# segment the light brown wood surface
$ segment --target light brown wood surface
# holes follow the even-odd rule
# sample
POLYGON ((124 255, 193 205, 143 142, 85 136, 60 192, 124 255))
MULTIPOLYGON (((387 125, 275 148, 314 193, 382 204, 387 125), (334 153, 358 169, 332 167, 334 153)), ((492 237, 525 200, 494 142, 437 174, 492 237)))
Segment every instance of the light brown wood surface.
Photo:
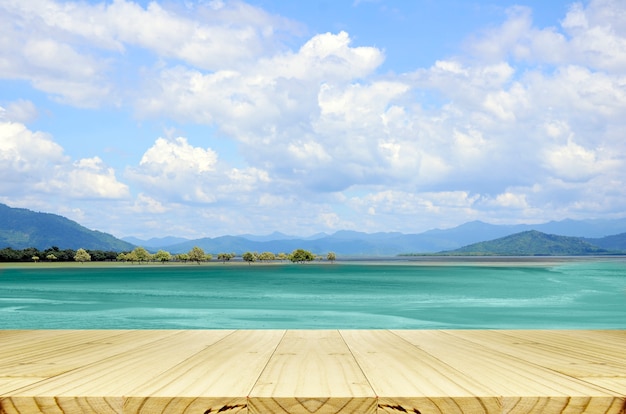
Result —
POLYGON ((338 331, 308 330, 288 331, 250 393, 249 413, 292 413, 296 414, 319 413, 336 413, 340 412, 368 414, 376 412, 376 397, 365 376, 338 331))
POLYGON ((131 413, 135 414, 182 413, 421 413, 593 413, 626 414, 626 331, 510 330, 493 331, 471 330, 184 330, 173 331, 125 330, 45 330, 19 331, 0 331, 0 414, 131 413))

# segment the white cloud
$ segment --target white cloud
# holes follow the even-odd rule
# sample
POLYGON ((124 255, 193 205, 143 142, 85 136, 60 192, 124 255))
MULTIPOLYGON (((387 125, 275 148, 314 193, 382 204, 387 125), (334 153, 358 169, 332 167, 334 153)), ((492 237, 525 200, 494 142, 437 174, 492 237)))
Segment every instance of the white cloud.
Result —
POLYGON ((161 138, 157 139, 154 145, 145 152, 140 162, 140 166, 151 171, 166 175, 175 174, 185 174, 185 172, 200 173, 208 172, 214 170, 217 159, 217 154, 212 150, 193 147, 188 143, 186 138, 179 137, 171 141, 161 138))
POLYGON ((3 177, 0 187, 3 192, 23 196, 29 194, 55 194, 65 199, 80 198, 101 198, 108 199, 123 198, 128 196, 129 190, 126 185, 117 181, 114 170, 104 165, 103 161, 98 157, 78 160, 72 163, 70 157, 66 156, 62 147, 52 140, 50 136, 40 132, 33 132, 20 123, 0 121, 0 172, 3 177))
POLYGON ((66 165, 70 160, 63 153, 63 149, 47 135, 39 132, 34 133, 26 128, 23 124, 10 122, 0 122, 0 154, 2 174, 3 178, 2 183, 3 187, 18 187, 24 185, 30 186, 45 179, 55 165, 66 165))
POLYGON ((143 189, 144 196, 160 202, 170 199, 174 199, 179 202, 204 203, 209 204, 234 199, 239 200, 243 197, 247 199, 259 197, 253 194, 261 190, 272 181, 266 172, 257 168, 231 168, 219 162, 217 153, 209 148, 193 147, 184 136, 169 140, 159 137, 153 145, 145 152, 137 167, 127 169, 126 175, 139 186, 143 189))
POLYGON ((576 64, 599 70, 604 70, 614 73, 623 73, 626 66, 626 7, 621 0, 593 0, 584 5, 579 2, 573 4, 561 23, 561 33, 557 27, 539 28, 533 26, 531 9, 524 7, 514 7, 510 9, 508 19, 500 27, 483 32, 481 36, 469 44, 472 51, 481 58, 499 62, 508 58, 525 62, 559 65, 566 64, 576 64))
POLYGON ((154 54, 155 65, 161 59, 177 61, 206 70, 222 70, 229 67, 247 67, 263 55, 283 49, 280 39, 280 32, 296 33, 300 30, 298 25, 240 1, 230 1, 205 5, 198 3, 189 9, 171 3, 168 8, 152 1, 144 8, 134 1, 116 0, 111 3, 64 2, 53 0, 36 0, 32 1, 4 1, 0 5, 0 78, 29 80, 35 88, 51 94, 62 102, 85 107, 92 107, 104 104, 119 104, 129 93, 124 83, 142 79, 145 68, 133 66, 132 48, 140 48, 154 54), (127 80, 121 84, 117 83, 120 77, 127 80))
POLYGON ((19 100, 8 103, 5 108, 0 107, 0 121, 11 121, 24 124, 33 120, 38 117, 38 111, 32 101, 21 99, 19 100))
POLYGON ((603 173, 608 172, 612 169, 620 168, 620 163, 610 159, 600 159, 596 150, 587 149, 569 139, 566 145, 563 145, 547 148, 544 156, 547 167, 551 170, 555 177, 568 181, 587 181, 594 176, 603 173))
POLYGON ((132 210, 137 213, 148 213, 159 214, 168 212, 170 209, 162 203, 157 200, 142 193, 139 193, 136 198, 132 210))
POLYGON ((68 168, 65 166, 58 168, 56 176, 45 183, 41 190, 56 192, 54 191, 63 192, 71 198, 111 198, 115 199, 128 197, 129 193, 129 189, 127 185, 117 181, 114 169, 104 165, 103 161, 98 157, 87 159, 82 159, 73 163, 72 168, 68 168))
POLYGON ((515 209, 524 209, 528 207, 528 205, 525 194, 518 194, 511 192, 506 192, 498 195, 492 202, 488 202, 487 204, 491 204, 495 206, 506 208, 515 209))
POLYGON ((203 133, 188 134, 189 138, 157 139, 125 173, 137 198, 129 200, 130 188, 118 181, 102 155, 72 161, 49 135, 28 130, 23 124, 38 115, 30 101, 15 101, 0 112, 2 139, 7 142, 0 150, 5 189, 24 188, 26 182, 38 191, 64 193, 72 197, 113 197, 123 211, 146 214, 144 224, 156 230, 166 215, 172 227, 194 234, 202 229, 194 227, 193 210, 213 226, 211 232, 259 232, 280 227, 305 233, 340 228, 416 231, 474 220, 535 220, 618 213, 626 210, 626 140, 626 17, 626 3, 615 0, 596 0, 572 6, 558 27, 536 27, 530 9, 514 7, 501 26, 483 32, 467 41, 468 56, 442 57, 431 65, 406 74, 378 73, 385 54, 378 47, 354 46, 348 32, 316 34, 290 49, 294 36, 283 43, 282 30, 292 36, 298 25, 240 1, 150 3, 145 7, 128 0, 98 3, 33 0, 0 3, 0 78, 25 80, 61 101, 78 106, 118 104, 121 111, 131 106, 141 121, 203 128, 236 148, 238 158, 230 164, 202 141, 203 133))

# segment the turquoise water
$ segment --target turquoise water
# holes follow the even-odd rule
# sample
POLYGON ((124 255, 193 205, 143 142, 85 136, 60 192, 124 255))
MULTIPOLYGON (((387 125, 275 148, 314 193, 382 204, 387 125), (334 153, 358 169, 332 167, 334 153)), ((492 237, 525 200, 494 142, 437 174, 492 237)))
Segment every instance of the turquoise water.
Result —
POLYGON ((626 260, 567 260, 557 263, 532 262, 464 263, 359 263, 288 265, 137 266, 103 268, 75 265, 65 268, 0 268, 0 329, 88 329, 97 328, 136 329, 307 328, 375 329, 379 328, 418 329, 516 328, 525 329, 626 329, 626 260))

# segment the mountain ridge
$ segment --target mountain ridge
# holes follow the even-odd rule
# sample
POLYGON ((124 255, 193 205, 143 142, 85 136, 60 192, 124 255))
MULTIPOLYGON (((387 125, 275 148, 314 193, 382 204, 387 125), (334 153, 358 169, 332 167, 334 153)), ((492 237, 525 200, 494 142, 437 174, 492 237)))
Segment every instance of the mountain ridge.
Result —
POLYGON ((609 250, 597 246, 580 237, 564 236, 544 233, 536 230, 528 230, 492 240, 472 244, 450 251, 442 252, 439 254, 462 255, 499 255, 522 256, 577 256, 610 254, 609 250))
POLYGON ((95 230, 90 230, 74 221, 59 215, 34 211, 21 208, 13 208, 0 203, 0 248, 9 247, 20 249, 32 247, 43 249, 55 246, 64 249, 68 248, 73 249, 82 248, 96 250, 121 251, 131 249, 135 246, 109 234, 95 230))
POLYGON ((48 213, 40 213, 25 209, 16 209, 0 204, 0 247, 26 248, 30 247, 47 248, 54 246, 65 248, 81 248, 120 251, 128 251, 139 245, 153 251, 161 249, 174 253, 186 253, 196 245, 209 253, 232 252, 239 254, 248 251, 290 252, 301 247, 321 255, 330 251, 341 255, 394 256, 400 254, 425 254, 452 250, 476 243, 483 242, 534 229, 551 235, 550 229, 562 229, 564 233, 573 234, 602 249, 626 251, 626 218, 614 219, 552 221, 533 225, 527 224, 508 225, 492 224, 479 221, 471 221, 449 229, 434 229, 414 234, 395 232, 364 233, 352 230, 340 230, 332 234, 318 233, 308 237, 298 237, 276 232, 263 236, 257 236, 248 234, 236 236, 227 235, 211 238, 188 239, 169 236, 145 240, 127 237, 125 241, 108 234, 88 229, 64 217, 48 213))

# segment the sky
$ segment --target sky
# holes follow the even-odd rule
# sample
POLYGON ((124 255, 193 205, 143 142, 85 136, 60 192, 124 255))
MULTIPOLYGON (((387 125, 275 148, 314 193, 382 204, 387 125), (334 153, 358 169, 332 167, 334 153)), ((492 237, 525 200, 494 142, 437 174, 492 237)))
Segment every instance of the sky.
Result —
POLYGON ((90 228, 122 237, 202 237, 279 232, 301 236, 345 230, 414 233, 480 220, 496 224, 538 223, 566 219, 622 218, 626 216, 626 3, 622 0, 563 1, 559 0, 312 0, 308 1, 264 0, 156 0, 69 1, 61 0, 0 0, 0 203, 62 215, 90 228))

